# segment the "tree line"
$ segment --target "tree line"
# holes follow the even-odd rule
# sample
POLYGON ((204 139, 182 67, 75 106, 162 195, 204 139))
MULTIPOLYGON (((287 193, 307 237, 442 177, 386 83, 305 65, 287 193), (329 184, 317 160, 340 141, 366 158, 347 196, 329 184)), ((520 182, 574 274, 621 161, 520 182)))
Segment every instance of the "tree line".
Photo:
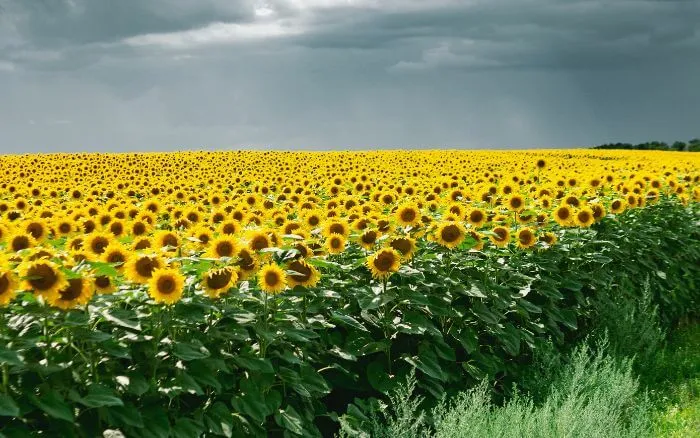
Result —
POLYGON ((681 141, 676 141, 671 144, 665 142, 653 141, 635 144, 629 143, 608 143, 595 146, 592 149, 618 149, 641 150, 658 150, 679 151, 700 152, 700 138, 695 138, 687 142, 681 141))

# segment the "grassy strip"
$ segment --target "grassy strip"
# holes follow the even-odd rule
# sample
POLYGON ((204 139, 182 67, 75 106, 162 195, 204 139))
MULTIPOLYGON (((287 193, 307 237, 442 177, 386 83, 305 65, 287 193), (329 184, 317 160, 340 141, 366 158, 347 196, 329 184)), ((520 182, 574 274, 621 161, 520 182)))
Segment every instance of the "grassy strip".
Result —
POLYGON ((700 323, 691 323, 676 331, 670 336, 668 346, 657 354, 645 373, 641 377, 642 382, 649 388, 649 393, 655 408, 653 415, 655 435, 661 437, 691 437, 700 435, 700 323))
POLYGON ((544 395, 539 401, 536 394, 517 394, 500 405, 491 399, 492 393, 486 383, 441 403, 430 411, 422 410, 423 398, 414 395, 417 380, 412 375, 406 385, 394 394, 389 405, 383 405, 379 415, 370 416, 362 431, 346 426, 340 436, 403 437, 430 437, 439 438, 528 436, 533 437, 652 437, 695 437, 700 431, 700 354, 700 323, 685 324, 671 333, 667 345, 645 359, 637 362, 616 353, 615 341, 604 337, 590 346, 584 343, 564 359, 550 359, 550 365, 539 370, 550 374, 550 379, 542 381, 538 392, 544 395), (551 367, 552 361, 560 361, 557 367, 551 367))

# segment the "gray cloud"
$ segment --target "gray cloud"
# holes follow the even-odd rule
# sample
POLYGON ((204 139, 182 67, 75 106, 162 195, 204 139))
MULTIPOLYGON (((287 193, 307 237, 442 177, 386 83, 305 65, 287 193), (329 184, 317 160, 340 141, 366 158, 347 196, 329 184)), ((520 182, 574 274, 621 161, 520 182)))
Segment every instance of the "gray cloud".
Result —
POLYGON ((700 88, 695 78, 700 76, 700 3, 696 1, 595 0, 581 1, 529 0, 488 1, 346 0, 198 1, 172 0, 0 0, 0 151, 103 150, 166 150, 189 148, 268 147, 301 148, 452 147, 522 147, 584 145, 606 141, 674 140, 698 136, 695 120, 700 112, 700 88))

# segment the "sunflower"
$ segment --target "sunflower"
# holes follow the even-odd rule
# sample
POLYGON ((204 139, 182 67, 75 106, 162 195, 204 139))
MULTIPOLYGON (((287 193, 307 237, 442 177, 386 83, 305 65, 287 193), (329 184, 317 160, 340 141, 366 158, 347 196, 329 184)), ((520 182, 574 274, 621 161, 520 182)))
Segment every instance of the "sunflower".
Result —
POLYGON ((211 258, 234 257, 238 250, 238 244, 233 238, 226 235, 223 235, 210 241, 205 256, 211 258))
POLYGON ((145 253, 143 254, 132 255, 127 261, 124 268, 128 278, 137 283, 144 284, 148 282, 152 278, 154 270, 163 269, 166 265, 165 261, 158 255, 151 253, 145 253))
POLYGON ((120 271, 123 269, 124 264, 127 260, 129 258, 129 254, 126 250, 119 242, 113 242, 106 247, 103 253, 100 258, 103 261, 107 263, 114 264, 116 269, 120 271))
POLYGON ((444 221, 438 225, 434 235, 436 241, 441 245, 450 249, 452 249, 460 245, 463 241, 466 235, 466 229, 461 223, 452 221, 444 221))
POLYGON ((570 226, 573 220, 573 213, 570 206, 566 204, 562 204, 554 211, 553 216, 554 220, 561 226, 570 226))
POLYGON ((268 264, 261 268, 257 276, 258 284, 262 291, 269 294, 277 294, 283 291, 287 284, 287 277, 283 269, 281 269, 277 264, 268 264))
POLYGON ((153 247, 153 243, 151 238, 147 236, 143 236, 133 240, 131 247, 133 251, 140 251, 150 249, 153 247))
POLYGON ((83 306, 89 302, 93 295, 94 291, 91 280, 85 277, 70 278, 67 285, 59 290, 58 293, 49 298, 48 300, 51 305, 65 310, 83 306))
POLYGON ((221 222, 218 228, 219 233, 226 235, 232 236, 236 234, 241 231, 241 226, 239 222, 235 220, 226 220, 221 222))
POLYGON ((238 279, 238 274, 235 268, 229 266, 219 269, 211 269, 204 274, 201 284, 204 291, 210 298, 217 298, 228 291, 228 290, 235 285, 238 279))
POLYGON ((518 212, 522 211, 525 207, 525 201, 522 195, 518 194, 512 194, 506 201, 505 205, 507 209, 514 212, 518 212))
POLYGON ((57 294, 59 290, 65 288, 68 284, 64 274, 56 263, 45 259, 34 261, 28 261, 23 263, 18 267, 20 278, 22 277, 23 287, 30 290, 48 300, 57 294))
POLYGON ((345 249, 346 244, 346 240, 343 235, 338 234, 334 233, 329 235, 325 241, 325 247, 329 254, 338 254, 342 253, 345 249))
POLYGON ((248 233, 248 248, 256 252, 272 246, 272 243, 267 231, 268 230, 254 230, 248 233))
POLYGON ((28 220, 21 225, 20 229, 34 238, 37 243, 43 242, 47 237, 49 233, 49 229, 43 220, 28 220))
POLYGON ((364 249, 371 250, 374 246, 379 236, 376 230, 365 230, 359 237, 359 243, 364 249))
POLYGON ((421 216, 420 211, 415 203, 405 203, 398 207, 395 213, 395 217, 397 222, 404 227, 413 226, 420 224, 420 220, 421 216))
POLYGON ((593 213, 594 219, 597 221, 599 221, 606 216, 606 211, 605 206, 601 203, 594 203, 589 205, 593 213))
POLYGON ((511 237, 509 228, 504 226, 498 226, 492 229, 493 235, 489 236, 492 243, 499 247, 507 246, 510 241, 510 237, 511 237))
POLYGON ((530 248, 535 245, 537 241, 537 237, 532 229, 528 227, 524 227, 517 231, 516 236, 517 246, 522 249, 530 248))
POLYGON ((546 232, 540 236, 540 241, 544 242, 545 243, 549 246, 551 246, 555 245, 558 239, 556 235, 552 232, 546 232))
POLYGON ((590 207, 584 206, 577 210, 575 216, 575 222, 578 226, 587 228, 591 226, 595 221, 594 212, 590 207))
POLYGON ((615 214, 619 214, 625 211, 626 205, 625 206, 625 201, 621 199, 616 199, 611 202, 610 206, 611 212, 615 214))
POLYGON ((53 227, 54 233, 57 237, 67 236, 71 234, 77 230, 77 226, 70 218, 64 217, 54 219, 52 227, 53 227))
POLYGON ((486 212, 478 208, 474 208, 468 213, 467 218, 468 222, 472 227, 477 228, 481 227, 486 222, 487 218, 486 212))
POLYGON ((14 232, 9 235, 7 239, 8 245, 8 249, 13 252, 17 252, 29 248, 34 247, 37 243, 33 236, 30 234, 25 234, 21 232, 14 232))
POLYGON ((258 258, 256 254, 246 247, 240 247, 237 253, 238 260, 235 264, 239 269, 239 275, 242 280, 246 279, 253 273, 257 270, 258 266, 258 258))
POLYGON ((159 230, 154 234, 153 240, 155 247, 165 252, 169 252, 171 253, 177 251, 180 245, 180 239, 177 233, 173 231, 165 230, 159 230))
POLYGON ((108 276, 96 276, 93 281, 94 287, 97 293, 101 294, 106 295, 114 293, 117 289, 113 279, 108 276))
POLYGON ((114 236, 110 234, 106 233, 92 233, 87 236, 84 240, 84 246, 87 251, 91 254, 98 257, 102 255, 107 247, 114 242, 114 236))
POLYGON ((183 292, 185 279, 178 270, 171 268, 159 268, 153 270, 151 278, 148 281, 148 294, 158 303, 173 304, 180 300, 183 292))
POLYGON ((18 282, 15 276, 11 270, 7 269, 0 269, 0 306, 6 306, 14 297, 18 288, 18 282))
POLYGON ((379 279, 387 279, 392 273, 397 272, 400 266, 400 262, 401 256, 398 251, 392 248, 383 248, 367 258, 367 265, 371 272, 373 277, 379 279))
POLYGON ((404 260, 408 260, 412 259, 415 253, 417 248, 415 240, 409 237, 399 237, 393 239, 389 242, 389 246, 399 252, 404 260))
POLYGON ((287 275, 287 280, 290 287, 298 286, 309 287, 314 287, 320 279, 320 275, 317 269, 313 266, 309 264, 303 259, 297 259, 287 264, 287 269, 294 272, 287 275))

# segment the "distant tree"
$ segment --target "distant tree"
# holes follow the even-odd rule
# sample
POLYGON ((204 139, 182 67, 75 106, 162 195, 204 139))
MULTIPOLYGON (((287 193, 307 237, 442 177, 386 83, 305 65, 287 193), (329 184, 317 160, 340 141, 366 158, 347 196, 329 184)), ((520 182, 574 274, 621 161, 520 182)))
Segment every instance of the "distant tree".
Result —
POLYGON ((686 143, 681 141, 677 141, 673 143, 671 149, 672 149, 676 151, 684 151, 686 148, 686 143))
POLYGON ((700 139, 696 138, 695 138, 691 140, 690 140, 687 146, 687 150, 691 152, 700 152, 700 139))

